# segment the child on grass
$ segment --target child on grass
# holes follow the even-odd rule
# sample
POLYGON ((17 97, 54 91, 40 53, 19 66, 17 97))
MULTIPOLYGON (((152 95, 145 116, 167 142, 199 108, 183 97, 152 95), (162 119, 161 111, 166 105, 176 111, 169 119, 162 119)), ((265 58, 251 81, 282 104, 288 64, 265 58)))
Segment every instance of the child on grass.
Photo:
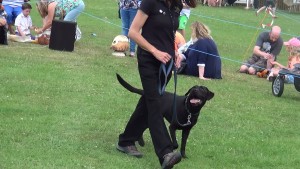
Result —
POLYGON ((34 41, 35 37, 31 35, 31 30, 33 30, 36 28, 32 25, 32 21, 31 18, 29 14, 30 14, 32 8, 30 4, 28 3, 24 3, 22 6, 22 13, 18 15, 15 21, 16 31, 16 35, 23 36, 21 37, 30 36, 31 36, 32 41, 33 39, 34 41))
MULTIPOLYGON (((296 47, 292 49, 291 48, 290 57, 289 55, 287 66, 283 66, 283 65, 275 61, 271 63, 274 65, 276 65, 276 67, 272 68, 270 73, 268 77, 268 80, 271 80, 278 75, 279 71, 282 69, 286 69, 290 71, 292 71, 294 68, 296 64, 300 64, 300 47, 296 47)), ((294 76, 292 75, 285 75, 285 82, 293 84, 294 82, 294 76)))

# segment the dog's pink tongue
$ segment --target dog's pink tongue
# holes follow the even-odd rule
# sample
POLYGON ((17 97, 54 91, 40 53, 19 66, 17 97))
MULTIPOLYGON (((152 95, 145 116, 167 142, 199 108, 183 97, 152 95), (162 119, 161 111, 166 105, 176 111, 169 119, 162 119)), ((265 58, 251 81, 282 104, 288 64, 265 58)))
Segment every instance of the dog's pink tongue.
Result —
POLYGON ((192 99, 191 98, 190 103, 195 104, 202 102, 199 100, 201 99, 192 99))

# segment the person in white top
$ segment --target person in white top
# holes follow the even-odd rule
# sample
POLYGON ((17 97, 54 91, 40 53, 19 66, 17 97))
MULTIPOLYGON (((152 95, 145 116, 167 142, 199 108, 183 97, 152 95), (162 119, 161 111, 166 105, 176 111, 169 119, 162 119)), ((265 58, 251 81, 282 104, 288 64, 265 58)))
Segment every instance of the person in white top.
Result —
POLYGON ((3 5, 5 10, 7 14, 7 18, 6 18, 8 26, 8 29, 10 34, 14 34, 14 32, 13 28, 14 22, 16 18, 22 11, 21 7, 23 3, 29 1, 27 0, 3 0, 2 6, 3 5))
POLYGON ((32 20, 29 14, 30 14, 32 7, 29 3, 24 3, 22 6, 22 13, 18 15, 15 21, 16 30, 16 34, 20 36, 27 36, 31 35, 31 31, 29 30, 34 30, 35 28, 32 24, 32 20))

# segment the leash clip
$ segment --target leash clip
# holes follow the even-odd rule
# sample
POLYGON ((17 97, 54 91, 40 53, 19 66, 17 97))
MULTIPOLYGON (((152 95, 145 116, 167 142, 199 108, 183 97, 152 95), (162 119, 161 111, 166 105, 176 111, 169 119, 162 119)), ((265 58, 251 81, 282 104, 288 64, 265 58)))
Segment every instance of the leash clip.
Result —
POLYGON ((190 118, 191 120, 191 113, 189 113, 187 120, 188 120, 187 123, 187 125, 190 125, 191 123, 190 118))

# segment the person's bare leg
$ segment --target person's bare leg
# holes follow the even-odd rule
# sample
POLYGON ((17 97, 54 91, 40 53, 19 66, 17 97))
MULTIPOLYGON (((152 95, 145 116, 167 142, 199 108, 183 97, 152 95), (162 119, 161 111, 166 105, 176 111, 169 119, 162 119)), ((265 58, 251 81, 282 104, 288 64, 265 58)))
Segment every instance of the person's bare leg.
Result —
POLYGON ((252 67, 249 67, 248 72, 250 75, 255 75, 256 74, 256 70, 252 67))
POLYGON ((8 27, 9 33, 12 35, 16 34, 15 33, 13 29, 13 25, 11 24, 9 24, 8 27))
POLYGON ((246 65, 242 65, 240 68, 239 72, 242 73, 248 73, 248 67, 246 65))
POLYGON ((264 6, 260 8, 260 9, 256 11, 256 15, 258 15, 258 14, 267 7, 264 6))

